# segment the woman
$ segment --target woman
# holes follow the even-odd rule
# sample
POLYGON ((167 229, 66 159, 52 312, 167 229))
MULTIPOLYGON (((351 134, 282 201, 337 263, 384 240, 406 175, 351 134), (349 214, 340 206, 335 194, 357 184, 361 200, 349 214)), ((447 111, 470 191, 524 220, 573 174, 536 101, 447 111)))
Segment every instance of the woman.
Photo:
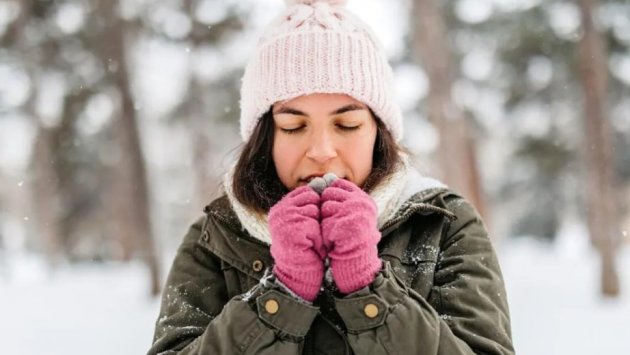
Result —
POLYGON ((385 55, 368 28, 344 9, 344 1, 287 1, 288 9, 266 31, 245 71, 241 91, 241 132, 245 145, 239 159, 224 179, 224 195, 205 207, 205 216, 193 224, 180 247, 167 280, 151 354, 513 354, 507 301, 499 265, 485 229, 473 206, 438 181, 422 176, 410 167, 407 157, 398 144, 403 134, 401 114, 392 95, 392 74, 385 55))

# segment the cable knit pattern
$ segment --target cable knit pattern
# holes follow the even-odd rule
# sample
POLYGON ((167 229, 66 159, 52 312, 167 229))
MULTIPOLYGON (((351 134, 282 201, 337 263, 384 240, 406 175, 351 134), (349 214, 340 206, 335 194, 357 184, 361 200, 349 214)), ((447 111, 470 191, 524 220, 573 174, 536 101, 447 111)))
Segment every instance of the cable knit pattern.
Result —
POLYGON ((304 4, 310 5, 319 2, 327 3, 332 6, 346 5, 347 1, 348 0, 285 0, 285 3, 287 3, 287 5, 304 4))
POLYGON ((245 70, 241 88, 241 105, 240 128, 243 141, 248 141, 260 117, 275 103, 314 93, 329 93, 346 94, 368 105, 385 124, 397 141, 403 138, 402 113, 395 100, 393 74, 382 46, 368 26, 350 13, 342 5, 343 1, 304 1, 288 1, 293 4, 271 24, 262 37, 245 70))

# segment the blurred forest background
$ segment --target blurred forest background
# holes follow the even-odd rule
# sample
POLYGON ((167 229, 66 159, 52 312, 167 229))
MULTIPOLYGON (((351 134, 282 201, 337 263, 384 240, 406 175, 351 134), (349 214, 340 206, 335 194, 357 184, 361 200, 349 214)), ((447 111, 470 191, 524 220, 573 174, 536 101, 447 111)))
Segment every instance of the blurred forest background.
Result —
MULTIPOLYGON (((48 276, 59 268, 131 262, 145 265, 147 293, 158 294, 174 252, 189 225, 218 193, 221 179, 241 145, 238 129, 240 77, 261 31, 285 6, 282 0, 0 0, 0 278, 10 279, 26 256, 43 262, 48 276)), ((616 297, 622 294, 618 254, 630 240, 630 27, 630 1, 621 0, 349 0, 348 8, 369 23, 383 42, 395 71, 399 101, 405 113, 405 145, 415 154, 417 166, 426 174, 438 177, 471 199, 482 213, 497 246, 517 238, 533 238, 552 247, 561 235, 567 245, 583 243, 577 236, 585 235, 597 258, 593 293, 616 297)))

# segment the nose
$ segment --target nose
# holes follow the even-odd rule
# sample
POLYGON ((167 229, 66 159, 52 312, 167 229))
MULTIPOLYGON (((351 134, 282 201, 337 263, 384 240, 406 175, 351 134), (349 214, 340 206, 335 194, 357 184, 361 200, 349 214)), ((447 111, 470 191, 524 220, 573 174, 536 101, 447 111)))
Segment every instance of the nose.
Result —
POLYGON ((317 163, 321 164, 325 163, 334 158, 337 157, 337 151, 333 140, 328 133, 324 132, 317 132, 312 135, 310 140, 308 149, 306 155, 310 159, 311 159, 317 163))

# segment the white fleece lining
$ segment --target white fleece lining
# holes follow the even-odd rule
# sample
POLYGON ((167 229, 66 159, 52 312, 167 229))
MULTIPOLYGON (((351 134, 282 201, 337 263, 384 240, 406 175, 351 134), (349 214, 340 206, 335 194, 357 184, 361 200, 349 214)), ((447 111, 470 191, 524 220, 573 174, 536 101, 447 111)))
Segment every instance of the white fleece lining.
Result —
MULTIPOLYGON (((401 167, 375 188, 370 194, 377 206, 378 210, 378 227, 381 227, 399 210, 403 203, 416 193, 432 188, 441 187, 446 187, 446 185, 435 179, 423 176, 409 165, 409 158, 405 155, 401 155, 403 163, 401 167)), ((224 176, 223 183, 224 190, 233 208, 243 227, 248 231, 250 235, 267 245, 271 245, 271 238, 268 226, 268 215, 257 213, 243 206, 235 197, 233 193, 232 184, 235 165, 234 164, 224 176)))

